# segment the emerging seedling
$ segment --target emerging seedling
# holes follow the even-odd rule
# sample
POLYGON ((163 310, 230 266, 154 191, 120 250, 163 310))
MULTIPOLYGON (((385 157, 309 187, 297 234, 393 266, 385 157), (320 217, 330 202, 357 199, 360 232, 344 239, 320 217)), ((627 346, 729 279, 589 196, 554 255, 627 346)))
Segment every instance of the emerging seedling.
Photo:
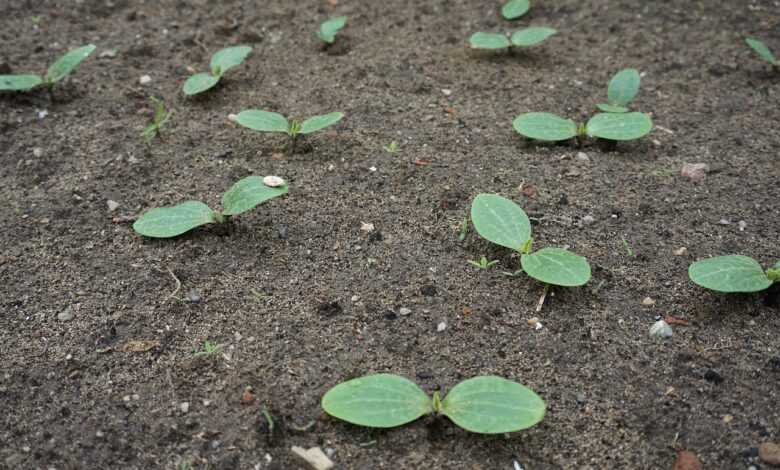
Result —
POLYGON ((273 132, 284 133, 288 135, 290 140, 291 149, 294 153, 297 137, 301 134, 306 135, 321 130, 334 124, 343 118, 344 114, 340 112, 333 112, 328 114, 315 116, 309 118, 301 122, 294 120, 290 122, 282 115, 277 113, 260 110, 251 109, 240 112, 236 117, 236 122, 244 127, 263 132, 273 132))
POLYGON ((183 85, 183 92, 189 96, 201 93, 214 87, 228 70, 237 66, 243 63, 245 59, 252 50, 250 46, 236 46, 222 49, 214 54, 211 59, 210 66, 210 72, 198 73, 188 78, 183 85))
POLYGON ((641 78, 639 72, 635 69, 630 68, 619 71, 610 81, 608 87, 608 103, 601 103, 596 105, 599 110, 610 113, 625 113, 630 110, 626 107, 634 98, 638 92, 641 78))
POLYGON ((780 67, 780 60, 776 59, 774 55, 765 44, 761 41, 754 38, 746 38, 746 43, 762 58, 775 67, 780 67))
POLYGON ((505 4, 504 4, 501 10, 502 15, 505 19, 509 20, 513 20, 519 18, 525 14, 530 8, 530 0, 510 0, 505 4))
POLYGON ((776 282, 780 282, 780 261, 776 262, 773 267, 764 272, 760 264, 752 258, 741 255, 726 255, 695 262, 690 265, 688 270, 690 279, 695 283, 710 290, 727 293, 747 293, 761 291, 766 289, 776 282))
POLYGON ((486 270, 498 263, 498 260, 488 260, 488 257, 482 256, 479 261, 467 260, 468 263, 480 269, 486 270))
POLYGON ((570 119, 563 118, 553 114, 544 112, 533 112, 520 115, 513 122, 513 127, 519 134, 532 139, 544 141, 561 141, 573 138, 586 136, 617 141, 626 141, 641 138, 652 130, 653 124, 649 115, 638 112, 614 113, 599 113, 593 116, 587 123, 579 125, 570 119))
POLYGON ((329 45, 334 43, 337 33, 343 28, 347 21, 347 16, 332 17, 322 23, 316 33, 317 37, 327 44, 329 45))
POLYGON ((544 41, 551 36, 557 33, 556 29, 545 27, 530 27, 514 32, 509 38, 506 34, 478 32, 473 34, 469 40, 469 44, 472 49, 486 49, 490 50, 501 49, 512 47, 530 47, 538 44, 544 41))
POLYGON ((361 426, 381 428, 397 427, 429 414, 444 415, 461 428, 474 433, 495 434, 519 431, 531 427, 543 419, 546 406, 544 401, 530 389, 518 383, 495 376, 480 376, 459 383, 442 399, 437 391, 430 397, 414 383, 405 378, 390 374, 376 374, 353 379, 335 386, 322 397, 322 408, 331 416, 361 426))
POLYGON ((171 207, 152 209, 141 216, 133 225, 133 229, 141 235, 154 238, 168 238, 180 235, 202 225, 214 223, 228 223, 230 218, 252 209, 258 205, 288 192, 287 184, 280 178, 275 176, 249 176, 237 182, 222 197, 223 212, 215 211, 200 201, 187 201, 171 207))
POLYGON ((220 350, 224 346, 220 344, 212 343, 206 339, 204 342, 203 349, 197 351, 193 353, 192 357, 208 356, 220 350))
POLYGON ((396 141, 392 141, 391 143, 383 147, 384 150, 389 153, 396 153, 398 150, 398 145, 396 141))
POLYGON ((96 45, 90 44, 71 50, 51 65, 43 77, 33 74, 0 75, 0 91, 28 91, 39 86, 44 86, 51 92, 55 84, 72 72, 75 68, 95 50, 96 45))
POLYGON ((155 137, 161 137, 161 131, 172 115, 172 111, 166 110, 165 103, 161 100, 151 96, 150 99, 155 106, 155 112, 151 123, 145 127, 142 133, 142 136, 147 144, 150 144, 155 137))

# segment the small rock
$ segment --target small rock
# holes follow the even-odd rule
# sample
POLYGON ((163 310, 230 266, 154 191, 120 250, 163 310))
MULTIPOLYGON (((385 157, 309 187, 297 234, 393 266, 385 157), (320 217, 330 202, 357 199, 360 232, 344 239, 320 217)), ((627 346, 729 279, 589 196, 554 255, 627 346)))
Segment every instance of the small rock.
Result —
POLYGON ((691 164, 684 164, 681 170, 681 175, 695 181, 704 179, 704 178, 709 170, 709 166, 705 163, 695 163, 691 164))
POLYGON ((656 303, 656 301, 650 297, 646 297, 642 300, 642 304, 645 306, 654 306, 656 303))
POLYGON ((142 85, 146 85, 150 83, 151 83, 152 79, 149 75, 144 75, 139 78, 139 83, 142 85))
POLYGON ((43 155, 43 151, 41 148, 35 147, 32 152, 34 157, 39 158, 41 158, 43 155))
POLYGON ((179 406, 180 409, 182 413, 187 413, 189 410, 189 406, 190 406, 189 402, 181 402, 179 406))
POLYGON ((71 307, 67 307, 66 309, 58 313, 57 317, 59 321, 69 321, 73 319, 74 317, 71 307))
POLYGON ((764 442, 759 447, 759 456, 761 460, 765 463, 769 465, 776 466, 780 466, 780 444, 772 442, 764 442))
POLYGON ((585 225, 590 225, 594 223, 595 222, 595 218, 594 217, 590 215, 587 215, 582 218, 582 224, 585 225))
POLYGON ((118 203, 115 201, 109 199, 108 201, 107 199, 107 205, 109 212, 113 212, 119 207, 119 203, 118 203))
POLYGON ((746 229, 747 225, 747 224, 744 220, 740 220, 738 223, 738 227, 740 231, 744 231, 746 229))
POLYGON ((543 327, 538 317, 532 317, 527 320, 527 324, 537 330, 543 327))
POLYGON ((578 152, 575 158, 575 160, 579 163, 590 163, 590 159, 588 155, 584 152, 578 152))
POLYGON ((360 230, 366 232, 372 232, 375 228, 373 223, 371 223, 361 222, 361 225, 360 230))
POLYGON ((275 176, 265 176, 263 179, 263 184, 270 187, 279 187, 284 186, 285 182, 281 177, 275 176))
POLYGON ((722 419, 725 424, 728 424, 732 422, 734 418, 733 419, 733 415, 727 414, 725 415, 724 415, 722 419))
POLYGON ((193 289, 188 292, 187 296, 187 300, 190 302, 195 303, 199 303, 202 299, 202 298, 198 290, 194 289, 193 289))
POLYGON ((659 320, 650 327, 649 334, 651 337, 666 338, 673 336, 673 331, 670 325, 663 320, 659 320))
POLYGON ((376 172, 377 170, 378 169, 374 166, 372 166, 367 169, 371 172, 376 172))
POLYGON ((693 452, 685 450, 679 451, 676 459, 672 467, 672 470, 703 470, 702 465, 697 456, 693 452))
POLYGON ((232 122, 237 122, 238 118, 239 117, 235 114, 232 113, 228 115, 228 120, 232 122))
POLYGON ((447 327, 447 326, 446 322, 442 321, 437 326, 437 332, 443 332, 447 327))
POLYGON ((355 303, 359 301, 360 299, 361 298, 357 295, 353 295, 351 298, 351 302, 355 303))
POLYGON ((441 89, 441 92, 446 96, 450 96, 452 94, 452 90, 450 89, 441 89))
POLYGON ((44 109, 45 110, 39 110, 37 111, 37 115, 39 119, 43 119, 48 115, 48 111, 44 109))
POLYGON ((241 399, 240 401, 242 405, 249 405, 253 404, 255 400, 255 396, 252 391, 251 387, 247 387, 242 394, 241 399))
POLYGON ((112 58, 116 57, 118 53, 118 49, 108 49, 110 50, 105 50, 100 53, 98 57, 101 58, 112 58))
POLYGON ((723 218, 718 221, 718 224, 723 225, 731 225, 731 221, 727 219, 723 218))
POLYGON ((326 454, 322 451, 320 447, 314 447, 307 450, 301 447, 293 446, 290 451, 302 462, 306 464, 313 470, 329 470, 333 468, 334 464, 326 454))
POLYGON ((412 313, 411 309, 405 307, 401 307, 399 311, 399 314, 403 316, 406 316, 412 313))
POLYGON ((576 394, 576 401, 581 404, 586 402, 586 395, 587 394, 580 392, 576 394))
POLYGON ((705 372, 704 376, 705 380, 706 380, 715 384, 719 384, 723 382, 724 380, 722 376, 717 372, 715 370, 709 369, 705 372))
POLYGON ((686 247, 682 247, 674 251, 674 255, 678 256, 682 256, 686 255, 688 251, 686 247))

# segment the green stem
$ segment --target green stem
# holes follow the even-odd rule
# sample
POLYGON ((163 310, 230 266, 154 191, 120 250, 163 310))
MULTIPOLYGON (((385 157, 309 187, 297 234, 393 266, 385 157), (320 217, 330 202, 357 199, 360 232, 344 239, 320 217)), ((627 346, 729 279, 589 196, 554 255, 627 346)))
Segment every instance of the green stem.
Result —
POLYGON ((432 404, 433 412, 437 414, 441 414, 442 410, 440 395, 438 391, 433 392, 432 404))

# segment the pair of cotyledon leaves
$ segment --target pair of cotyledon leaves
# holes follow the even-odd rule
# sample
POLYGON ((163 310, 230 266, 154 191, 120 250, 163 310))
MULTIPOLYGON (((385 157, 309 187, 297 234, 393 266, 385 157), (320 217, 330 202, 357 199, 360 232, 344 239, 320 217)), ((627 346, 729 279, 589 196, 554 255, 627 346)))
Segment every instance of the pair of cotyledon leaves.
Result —
POLYGON ((334 124, 343 118, 344 114, 340 112, 336 112, 310 117, 299 124, 295 121, 291 122, 281 114, 267 111, 250 109, 240 112, 236 117, 236 122, 243 126, 257 131, 266 132, 276 132, 285 133, 291 136, 299 134, 309 134, 321 130, 334 124))
POLYGON ((599 113, 594 116, 581 129, 573 120, 561 117, 551 113, 541 112, 533 112, 520 115, 513 122, 513 128, 520 134, 529 138, 544 141, 561 141, 570 139, 583 134, 593 137, 618 141, 624 141, 637 139, 649 133, 653 128, 652 120, 648 114, 638 112, 616 113, 599 113))
POLYGON ((495 194, 479 194, 474 200, 471 207, 471 220, 478 234, 483 238, 498 245, 520 252, 522 270, 531 277, 545 283, 561 286, 578 286, 586 284, 591 276, 591 267, 585 258, 562 248, 544 248, 535 252, 526 252, 531 238, 531 225, 528 216, 517 204, 510 200, 495 194))
POLYGON ((780 67, 780 62, 763 42, 757 39, 753 38, 746 38, 745 40, 748 45, 761 57, 772 65, 776 67, 780 67))
POLYGON ((511 46, 522 47, 530 47, 542 42, 551 36, 557 33, 556 29, 545 27, 530 27, 515 32, 509 37, 503 34, 495 33, 478 32, 473 34, 469 40, 470 47, 474 49, 503 49, 511 46))
POLYGON ((180 235, 202 225, 224 221, 224 216, 234 216, 252 209, 258 205, 288 192, 287 184, 282 181, 278 186, 270 186, 266 184, 271 177, 250 176, 236 182, 222 197, 223 212, 215 211, 201 201, 187 201, 171 207, 155 208, 142 215, 133 225, 133 229, 141 235, 154 238, 168 238, 180 235))
POLYGON ((251 53, 252 48, 248 46, 235 46, 222 49, 213 55, 210 62, 210 72, 198 73, 188 78, 183 85, 183 92, 189 96, 201 93, 214 87, 228 70, 242 64, 246 58, 251 53))
POLYGON ((322 23, 316 33, 318 38, 328 44, 334 43, 336 35, 344 26, 347 21, 347 16, 337 16, 329 19, 322 23))
POLYGON ((705 288, 724 293, 745 293, 756 292, 767 289, 775 282, 780 281, 780 260, 771 268, 765 272, 759 263, 751 257, 740 255, 726 255, 702 260, 691 264, 688 271, 690 279, 695 283, 705 288))
POLYGON ((50 65, 45 75, 41 76, 33 74, 22 74, 0 75, 0 91, 28 91, 40 85, 52 86, 70 73, 85 59, 96 49, 96 45, 90 44, 72 50, 67 53, 50 65))
POLYGON ((376 374, 353 379, 337 385, 328 391, 322 398, 322 408, 330 415, 354 424, 370 427, 386 428, 398 426, 411 422, 425 415, 436 413, 445 415, 457 425, 471 432, 489 434, 514 432, 531 427, 543 419, 545 411, 545 403, 536 393, 521 384, 494 376, 482 376, 466 380, 458 384, 440 402, 436 394, 433 400, 417 385, 405 378, 390 374, 376 374))

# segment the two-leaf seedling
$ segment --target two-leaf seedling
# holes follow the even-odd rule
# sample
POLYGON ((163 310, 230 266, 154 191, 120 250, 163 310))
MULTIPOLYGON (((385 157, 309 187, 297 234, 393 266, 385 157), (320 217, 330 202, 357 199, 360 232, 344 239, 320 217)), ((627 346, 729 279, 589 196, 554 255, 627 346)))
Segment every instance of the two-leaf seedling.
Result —
POLYGON ((776 68, 780 68, 780 62, 763 42, 754 38, 746 38, 746 43, 762 58, 776 68))
POLYGON ((284 133, 289 136, 291 144, 291 151, 294 151, 296 142, 298 135, 303 135, 310 134, 330 126, 334 124, 343 118, 344 114, 340 112, 334 112, 327 114, 310 117, 302 122, 295 120, 289 121, 282 115, 278 113, 260 110, 251 109, 242 111, 236 116, 235 121, 242 126, 258 131, 284 133))
POLYGON ((512 33, 510 36, 498 33, 492 33, 478 32, 473 34, 469 40, 469 44, 472 49, 487 49, 489 50, 502 49, 513 47, 530 47, 538 44, 544 41, 551 36, 557 33, 555 29, 547 27, 529 27, 512 33))
POLYGON ((514 432, 529 428, 542 420, 545 413, 545 402, 532 390, 518 383, 496 376, 480 376, 458 383, 442 400, 436 391, 431 399, 419 386, 405 378, 390 374, 376 374, 353 379, 337 385, 328 391, 322 398, 322 407, 329 415, 360 426, 383 428, 396 427, 413 421, 427 414, 445 415, 459 427, 474 433, 491 434, 514 432))
POLYGON ((328 45, 333 44, 337 34, 345 25, 347 21, 347 16, 337 16, 329 19, 322 23, 316 33, 317 37, 328 45))
POLYGON ((695 262, 690 265, 688 270, 690 279, 695 283, 710 290, 727 293, 746 293, 762 291, 768 288, 775 282, 780 282, 780 260, 765 272, 759 263, 751 257, 740 255, 726 255, 707 259, 695 262))
POLYGON ((530 0, 510 0, 502 6, 501 13, 504 18, 508 20, 513 20, 519 18, 524 15, 530 8, 530 0))
POLYGON ((161 131, 172 115, 172 111, 166 109, 164 101, 161 100, 151 96, 150 99, 155 106, 155 112, 151 122, 143 129, 142 136, 147 144, 150 144, 153 139, 161 136, 161 131))
POLYGON ((225 72, 243 63, 246 58, 251 52, 252 48, 248 46, 236 46, 222 49, 213 55, 210 62, 210 72, 198 73, 189 77, 185 82, 183 86, 183 92, 189 96, 201 93, 210 89, 217 85, 225 72))
POLYGON ((28 91, 39 86, 44 86, 51 91, 55 84, 69 74, 85 59, 95 50, 96 45, 90 44, 71 50, 51 65, 44 76, 29 74, 0 75, 0 91, 28 91))
POLYGON ((223 212, 213 210, 201 201, 187 201, 171 207, 159 208, 152 209, 141 216, 133 225, 133 229, 141 235, 154 238, 168 238, 180 235, 202 225, 214 223, 227 223, 231 217, 252 209, 258 205, 288 192, 287 184, 280 177, 270 176, 265 177, 257 176, 250 176, 236 182, 222 197, 223 212))
POLYGON ((530 220, 524 211, 512 201, 495 194, 479 194, 473 201, 471 209, 471 220, 478 234, 483 238, 495 244, 515 250, 521 254, 520 261, 522 270, 531 277, 546 284, 571 287, 584 285, 591 278, 591 267, 585 258, 567 250, 559 248, 545 248, 531 253, 532 238, 530 220))
POLYGON ((609 81, 607 95, 609 103, 600 103, 596 105, 599 110, 610 113, 625 113, 630 110, 626 107, 635 97, 638 93, 641 79, 639 72, 635 69, 629 68, 620 71, 609 81))

